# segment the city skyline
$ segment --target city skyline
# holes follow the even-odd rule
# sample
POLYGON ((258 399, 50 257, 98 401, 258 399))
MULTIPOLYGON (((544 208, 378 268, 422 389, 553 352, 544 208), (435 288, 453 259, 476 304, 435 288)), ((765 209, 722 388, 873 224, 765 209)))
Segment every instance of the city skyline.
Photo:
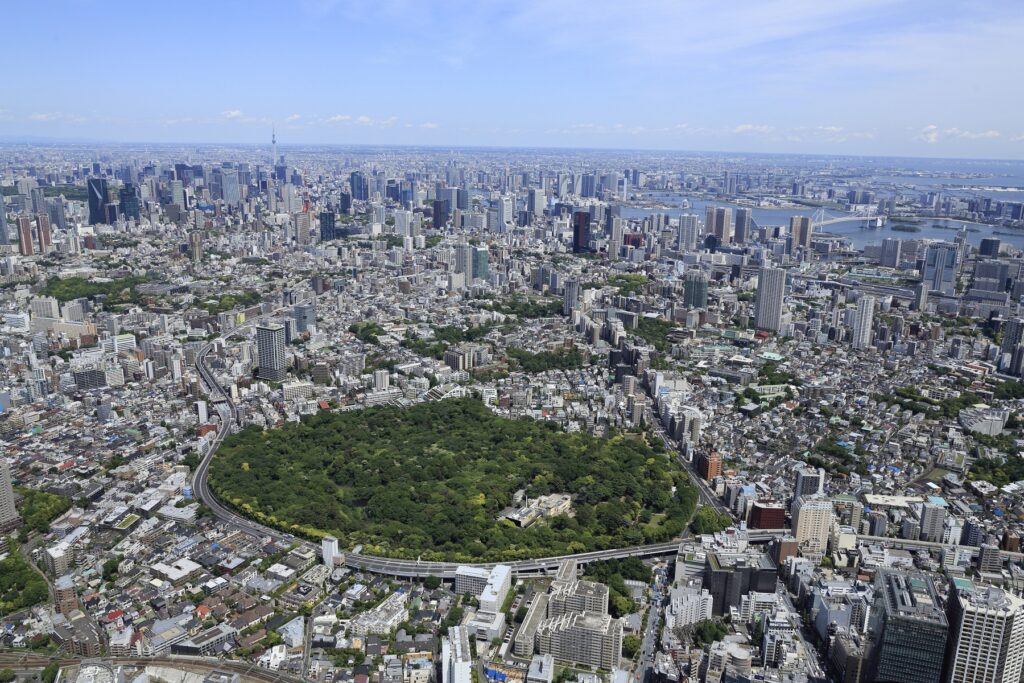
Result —
POLYGON ((506 3, 382 3, 370 7, 339 0, 291 3, 282 11, 272 5, 222 5, 159 15, 145 6, 119 6, 114 31, 118 54, 105 66, 90 37, 111 29, 94 1, 73 2, 54 15, 44 7, 12 6, 7 12, 9 25, 45 23, 61 40, 40 42, 22 33, 11 37, 13 52, 33 55, 30 69, 12 71, 7 82, 12 96, 0 110, 6 139, 123 141, 191 143, 255 143, 267 140, 271 126, 293 144, 368 144, 670 150, 1010 159, 1024 159, 1024 126, 1013 118, 1024 97, 1005 85, 1009 67, 1021 61, 1022 49, 1010 38, 1024 28, 1024 11, 1015 3, 993 0, 969 8, 946 7, 938 14, 930 3, 857 0, 839 3, 768 2, 737 9, 719 9, 708 3, 619 5, 506 3), (111 95, 100 98, 90 79, 75 75, 92 59, 117 75, 111 95))

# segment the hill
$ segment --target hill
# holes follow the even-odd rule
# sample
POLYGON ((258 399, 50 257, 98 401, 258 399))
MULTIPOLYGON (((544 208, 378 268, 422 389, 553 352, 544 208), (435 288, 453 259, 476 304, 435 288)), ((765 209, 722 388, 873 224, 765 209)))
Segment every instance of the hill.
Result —
POLYGON ((364 552, 395 557, 458 561, 509 560, 663 541, 680 534, 694 511, 697 495, 685 474, 659 448, 652 448, 634 434, 598 439, 581 433, 567 434, 551 423, 500 418, 475 399, 461 399, 415 405, 407 409, 384 407, 341 413, 320 413, 276 430, 262 431, 252 426, 226 439, 211 463, 210 487, 225 503, 263 523, 310 537, 333 534, 345 545, 365 544, 364 552), (552 493, 573 494, 573 515, 561 515, 522 529, 498 517, 521 488, 531 497, 552 493))

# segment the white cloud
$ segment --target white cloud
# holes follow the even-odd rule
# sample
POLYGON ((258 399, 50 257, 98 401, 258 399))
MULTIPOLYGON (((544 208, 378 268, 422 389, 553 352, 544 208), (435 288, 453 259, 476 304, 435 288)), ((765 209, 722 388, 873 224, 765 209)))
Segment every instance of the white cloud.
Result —
POLYGON ((425 129, 435 129, 439 128, 439 124, 434 122, 426 122, 419 124, 419 127, 425 129))
POLYGON ((238 110, 226 110, 220 113, 223 119, 230 120, 236 120, 241 119, 243 115, 242 111, 238 110))
POLYGON ((993 129, 981 131, 974 131, 966 130, 956 127, 941 128, 937 125, 933 124, 929 124, 920 130, 915 139, 931 144, 935 144, 943 140, 956 139, 970 140, 993 139, 1001 137, 1001 132, 993 129))
POLYGON ((364 115, 359 115, 355 120, 356 123, 360 125, 369 126, 373 125, 374 122, 373 119, 368 116, 364 115))
POLYGON ((344 123, 349 121, 353 118, 349 115, 343 115, 337 114, 327 118, 325 121, 327 123, 344 123))
POLYGON ((293 122, 298 120, 302 118, 300 114, 295 113, 290 115, 286 118, 286 122, 293 122))
POLYGON ((774 128, 768 125, 744 123, 738 125, 733 128, 732 132, 736 134, 756 134, 765 135, 773 132, 774 128))

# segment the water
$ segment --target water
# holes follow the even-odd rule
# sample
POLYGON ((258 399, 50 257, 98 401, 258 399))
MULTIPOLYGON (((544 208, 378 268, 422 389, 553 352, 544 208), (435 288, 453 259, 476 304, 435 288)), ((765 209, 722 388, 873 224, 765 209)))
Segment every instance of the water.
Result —
MULTIPOLYGON (((914 224, 918 231, 910 232, 891 229, 898 223, 890 221, 881 229, 867 229, 857 222, 838 223, 825 226, 824 233, 845 236, 855 248, 860 249, 870 245, 880 245, 883 239, 892 237, 904 240, 923 239, 952 241, 961 227, 966 226, 969 230, 967 238, 971 245, 978 246, 983 237, 993 237, 1020 250, 1024 250, 1024 231, 1012 231, 1007 228, 975 223, 968 223, 943 219, 928 219, 914 224), (992 234, 997 231, 1002 234, 992 234)), ((666 214, 674 218, 685 213, 695 214, 703 222, 706 206, 727 206, 735 210, 742 207, 736 204, 691 197, 678 193, 653 193, 652 200, 667 208, 621 207, 622 218, 640 218, 657 213, 666 214), (679 208, 685 198, 691 206, 687 209, 679 208)), ((812 216, 817 209, 810 207, 793 208, 752 208, 752 217, 759 226, 776 225, 788 225, 791 216, 812 216)), ((847 214, 825 209, 826 218, 840 217, 847 214)))

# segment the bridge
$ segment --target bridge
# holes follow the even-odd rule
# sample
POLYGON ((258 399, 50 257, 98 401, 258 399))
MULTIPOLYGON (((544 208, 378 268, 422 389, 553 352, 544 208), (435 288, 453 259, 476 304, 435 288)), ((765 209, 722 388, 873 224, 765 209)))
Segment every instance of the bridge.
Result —
POLYGON ((882 227, 885 223, 887 219, 885 215, 880 216, 875 213, 874 209, 868 210, 860 209, 841 216, 827 217, 824 208, 819 208, 812 216, 812 231, 819 231, 824 226, 847 222, 864 222, 868 224, 868 227, 882 227))

